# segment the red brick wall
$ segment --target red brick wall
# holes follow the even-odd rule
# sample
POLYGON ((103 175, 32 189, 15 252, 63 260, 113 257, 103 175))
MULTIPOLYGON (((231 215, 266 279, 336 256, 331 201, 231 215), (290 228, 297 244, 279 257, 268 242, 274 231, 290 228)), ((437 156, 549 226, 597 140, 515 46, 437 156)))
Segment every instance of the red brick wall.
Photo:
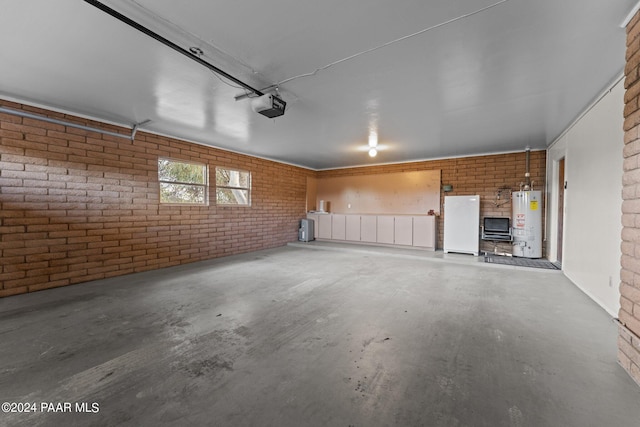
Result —
MULTIPOLYGON (((524 181, 526 156, 524 151, 519 153, 480 156, 389 165, 331 170, 318 172, 318 178, 340 176, 394 173, 406 171, 431 170, 441 170, 441 183, 453 185, 453 191, 448 193, 441 192, 441 212, 445 195, 462 195, 479 194, 481 198, 481 217, 488 216, 511 216, 511 202, 496 207, 496 201, 500 204, 505 200, 496 200, 496 193, 499 187, 505 186, 518 191, 520 183, 524 181)), ((546 166, 546 151, 531 151, 530 156, 530 168, 531 178, 534 182, 534 189, 544 191, 544 185, 546 166)), ((443 215, 438 220, 438 247, 442 249, 443 239, 443 215)), ((481 250, 495 250, 492 242, 481 242, 481 250)), ((497 250, 511 252, 511 246, 507 244, 499 244, 497 250)))
MULTIPOLYGON (((134 141, 0 113, 0 297, 246 252, 280 246, 297 239, 298 220, 305 215, 306 177, 315 175, 313 171, 168 138, 138 132, 134 141), (211 175, 217 165, 252 171, 252 207, 218 207, 213 203, 206 207, 160 205, 157 177, 157 160, 159 156, 208 163, 211 175)), ((1 100, 0 105, 126 134, 129 130, 1 100)), ((213 186, 209 192, 215 201, 213 186)))
POLYGON ((620 299, 621 307, 619 313, 620 323, 618 345, 618 358, 620 363, 640 385, 640 132, 640 15, 636 14, 627 27, 627 45, 625 75, 625 91, 624 128, 625 134, 623 188, 622 243, 620 299))
MULTIPOLYGON (((279 246, 296 239, 298 220, 305 215, 306 179, 311 175, 316 177, 442 169, 442 183, 453 185, 454 191, 448 194, 481 194, 481 215, 510 215, 510 203, 500 207, 494 205, 496 188, 506 185, 515 190, 524 178, 525 153, 516 153, 317 172, 164 137, 138 132, 134 141, 0 113, 0 296, 11 295, 279 246), (156 159, 161 156, 208 163, 211 172, 216 165, 251 170, 253 179, 252 207, 182 206, 159 205, 156 159)), ((127 134, 129 130, 53 112, 0 100, 1 105, 127 134)), ((531 172, 537 188, 542 188, 545 174, 545 151, 531 152, 531 172)), ((442 246, 442 217, 438 244, 442 246)), ((494 249, 491 245, 483 243, 483 250, 494 249)))

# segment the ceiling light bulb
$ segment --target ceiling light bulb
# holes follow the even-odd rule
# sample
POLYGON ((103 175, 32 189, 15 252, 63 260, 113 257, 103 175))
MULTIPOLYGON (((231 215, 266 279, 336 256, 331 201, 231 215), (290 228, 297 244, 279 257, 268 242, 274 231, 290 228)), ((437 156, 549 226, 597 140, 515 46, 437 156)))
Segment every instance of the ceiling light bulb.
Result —
POLYGON ((375 157, 377 154, 377 150, 375 148, 371 148, 368 153, 369 153, 370 158, 371 157, 375 157))
POLYGON ((371 131, 369 135, 368 144, 371 147, 376 147, 378 143, 378 136, 376 132, 375 131, 371 131))

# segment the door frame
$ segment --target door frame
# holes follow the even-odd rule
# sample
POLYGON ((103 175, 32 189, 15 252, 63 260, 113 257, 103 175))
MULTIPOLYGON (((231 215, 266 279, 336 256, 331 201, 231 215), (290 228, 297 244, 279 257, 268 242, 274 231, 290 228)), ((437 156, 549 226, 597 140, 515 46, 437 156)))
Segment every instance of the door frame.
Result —
POLYGON ((566 232, 559 233, 559 224, 562 220, 563 227, 563 231, 566 230, 566 211, 568 192, 568 186, 564 191, 563 207, 560 212, 559 200, 560 194, 559 188, 560 172, 560 162, 564 159, 564 182, 568 182, 567 165, 570 160, 567 151, 567 145, 566 136, 559 139, 547 149, 547 162, 546 185, 547 197, 548 205, 546 210, 545 229, 546 242, 545 243, 547 258, 553 262, 560 262, 563 258, 563 254, 559 253, 565 246, 566 232), (558 217, 562 214, 562 218, 558 217))
POLYGON ((557 237, 556 242, 556 261, 561 263, 563 258, 563 251, 564 243, 563 245, 564 231, 564 214, 566 183, 566 179, 565 175, 566 167, 566 158, 564 157, 558 160, 558 179, 556 180, 558 213, 557 215, 556 228, 557 237))

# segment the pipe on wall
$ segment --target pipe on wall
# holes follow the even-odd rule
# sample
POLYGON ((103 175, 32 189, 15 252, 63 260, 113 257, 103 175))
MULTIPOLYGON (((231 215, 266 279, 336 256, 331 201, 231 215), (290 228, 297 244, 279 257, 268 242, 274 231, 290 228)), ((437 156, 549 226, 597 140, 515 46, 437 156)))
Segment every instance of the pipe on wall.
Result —
MULTIPOLYGON (((51 118, 44 116, 4 107, 0 107, 0 112, 16 116, 38 120, 50 123, 79 129, 83 130, 121 138, 133 140, 135 132, 129 135, 105 130, 93 127, 78 124, 58 119, 51 118)), ((133 129, 137 131, 137 126, 133 129)))

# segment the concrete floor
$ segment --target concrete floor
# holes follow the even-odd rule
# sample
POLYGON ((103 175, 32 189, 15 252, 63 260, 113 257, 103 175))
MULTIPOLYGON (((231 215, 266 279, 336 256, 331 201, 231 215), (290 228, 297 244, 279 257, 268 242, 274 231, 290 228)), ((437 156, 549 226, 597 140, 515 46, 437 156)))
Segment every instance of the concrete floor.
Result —
POLYGON ((616 326, 607 314, 569 282, 560 272, 481 264, 473 256, 319 244, 299 245, 14 297, 0 300, 0 401, 37 404, 33 413, 0 413, 0 425, 191 426, 580 426, 638 426, 640 422, 640 389, 616 363, 616 326), (54 409, 65 410, 64 403, 71 403, 71 412, 43 412, 54 409))

